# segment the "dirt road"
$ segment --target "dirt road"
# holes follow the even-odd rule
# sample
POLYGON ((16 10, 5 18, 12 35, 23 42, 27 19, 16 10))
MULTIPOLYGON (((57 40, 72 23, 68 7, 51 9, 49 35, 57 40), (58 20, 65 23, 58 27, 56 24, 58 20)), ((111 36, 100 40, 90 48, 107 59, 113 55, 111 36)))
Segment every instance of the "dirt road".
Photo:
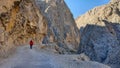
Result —
POLYGON ((36 50, 36 47, 32 48, 34 49, 29 49, 29 46, 21 46, 23 47, 19 47, 14 55, 8 58, 1 62, 0 63, 0 68, 111 68, 107 66, 96 62, 86 61, 75 61, 73 56, 75 55, 60 55, 51 53, 46 51, 40 50, 41 51, 36 50))

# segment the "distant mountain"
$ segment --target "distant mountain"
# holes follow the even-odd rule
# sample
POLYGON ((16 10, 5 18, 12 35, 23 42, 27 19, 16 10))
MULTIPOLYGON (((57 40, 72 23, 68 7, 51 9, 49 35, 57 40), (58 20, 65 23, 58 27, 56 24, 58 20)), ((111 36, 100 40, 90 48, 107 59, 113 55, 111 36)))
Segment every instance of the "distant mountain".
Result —
POLYGON ((86 13, 80 16, 76 19, 76 23, 78 28, 85 27, 87 23, 88 24, 93 24, 103 26, 105 26, 104 22, 101 21, 103 20, 107 20, 111 22, 116 22, 117 23, 118 22, 119 24, 120 20, 120 6, 119 2, 120 2, 119 0, 111 0, 109 4, 106 4, 102 6, 97 6, 99 7, 94 8, 91 10, 90 10, 86 13))
POLYGON ((85 14, 81 16, 79 16, 76 20, 77 27, 80 29, 80 43, 78 53, 84 53, 91 58, 91 60, 97 61, 105 63, 112 65, 117 64, 115 65, 120 65, 120 54, 119 56, 120 52, 120 0, 111 0, 109 3, 102 6, 97 7, 89 11, 85 14))

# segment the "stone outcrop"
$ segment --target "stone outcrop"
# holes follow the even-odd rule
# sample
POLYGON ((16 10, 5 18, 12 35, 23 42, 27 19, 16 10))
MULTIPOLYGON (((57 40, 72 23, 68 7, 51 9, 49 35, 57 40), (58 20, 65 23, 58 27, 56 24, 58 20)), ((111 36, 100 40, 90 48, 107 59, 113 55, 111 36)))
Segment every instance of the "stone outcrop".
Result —
POLYGON ((0 9, 3 11, 0 11, 0 44, 1 50, 4 49, 2 50, 4 51, 0 51, 0 54, 3 54, 5 49, 6 52, 7 52, 6 50, 11 51, 8 49, 14 48, 11 46, 16 45, 22 45, 28 43, 30 39, 36 40, 35 41, 36 43, 41 41, 47 33, 47 21, 36 6, 33 1, 29 0, 1 0, 0 3, 0 9))
POLYGON ((78 53, 84 53, 88 56, 89 56, 91 60, 102 62, 107 64, 114 65, 112 64, 120 65, 120 61, 119 57, 120 59, 119 53, 120 55, 120 45, 119 47, 120 43, 120 0, 111 0, 108 4, 101 6, 95 8, 89 11, 84 15, 81 16, 76 19, 76 21, 77 25, 80 30, 80 43, 78 53))
POLYGON ((110 0, 111 3, 119 2, 119 0, 110 0))
POLYGON ((79 35, 78 30, 75 23, 72 15, 70 11, 66 5, 64 1, 65 0, 36 0, 36 3, 39 8, 40 9, 42 13, 48 21, 48 29, 46 37, 43 39, 42 43, 45 44, 49 44, 56 43, 59 47, 66 48, 67 51, 67 48, 73 50, 77 49, 79 44, 79 35))
POLYGON ((69 52, 69 49, 74 50, 77 48, 78 48, 79 42, 79 37, 78 30, 76 26, 75 22, 70 11, 66 5, 63 0, 0 0, 0 55, 3 55, 4 52, 9 52, 13 49, 14 45, 21 45, 28 44, 30 39, 32 39, 36 45, 41 44, 51 44, 53 43, 58 46, 65 49, 68 49, 69 52))
POLYGON ((102 6, 97 6, 99 7, 94 8, 83 15, 79 16, 76 20, 77 27, 80 29, 81 27, 85 27, 87 23, 88 24, 92 24, 96 25, 105 26, 104 22, 101 21, 103 20, 107 20, 113 23, 119 23, 120 21, 120 1, 118 0, 111 0, 110 3, 102 6))

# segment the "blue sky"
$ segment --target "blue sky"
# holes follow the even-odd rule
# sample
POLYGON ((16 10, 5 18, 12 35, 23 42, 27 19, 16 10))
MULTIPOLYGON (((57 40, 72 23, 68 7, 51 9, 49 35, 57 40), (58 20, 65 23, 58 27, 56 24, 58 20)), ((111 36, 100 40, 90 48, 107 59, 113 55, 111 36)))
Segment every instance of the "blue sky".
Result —
POLYGON ((97 6, 99 6, 105 4, 109 2, 109 0, 65 0, 66 3, 70 9, 73 14, 74 18, 76 18, 81 15, 88 11, 89 10, 97 6))

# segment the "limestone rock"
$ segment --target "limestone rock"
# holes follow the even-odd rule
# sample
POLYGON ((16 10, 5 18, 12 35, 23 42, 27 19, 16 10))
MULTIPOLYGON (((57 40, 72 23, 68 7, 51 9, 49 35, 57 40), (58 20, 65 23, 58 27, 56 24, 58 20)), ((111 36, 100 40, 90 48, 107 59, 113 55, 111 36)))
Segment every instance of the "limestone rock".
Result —
POLYGON ((105 25, 102 21, 102 20, 106 20, 111 22, 114 23, 120 23, 120 0, 110 0, 112 1, 108 4, 101 6, 96 7, 89 11, 83 15, 78 17, 76 20, 77 27, 80 29, 82 27, 84 27, 88 24, 92 24, 96 25, 105 26, 105 25))
POLYGON ((42 13, 48 21, 47 23, 48 25, 48 31, 46 36, 43 40, 43 44, 55 43, 60 47, 68 49, 75 50, 78 48, 79 42, 79 35, 78 30, 76 26, 75 22, 72 15, 70 11, 66 5, 64 1, 65 0, 36 0, 37 5, 41 11, 42 13))
POLYGON ((91 60, 102 62, 107 64, 114 65, 112 64, 120 65, 120 60, 117 58, 120 58, 119 54, 120 52, 120 45, 119 47, 120 43, 120 0, 111 0, 113 1, 109 1, 111 2, 107 4, 102 6, 97 7, 89 11, 85 14, 77 18, 76 21, 77 25, 80 30, 80 43, 78 52, 80 53, 84 53, 89 57, 90 57, 91 60))
POLYGON ((77 55, 75 56, 74 54, 73 59, 75 61, 79 61, 77 62, 82 61, 90 61, 90 58, 86 55, 83 53, 79 54, 81 55, 77 55))
POLYGON ((29 0, 6 0, 2 1, 2 0, 0 2, 0 9, 3 11, 0 11, 0 38, 1 36, 0 40, 1 44, 0 42, 1 49, 0 52, 0 55, 3 55, 4 52, 9 52, 13 49, 10 49, 16 47, 13 45, 22 45, 28 43, 30 39, 36 40, 35 41, 36 43, 41 41, 44 36, 46 35, 47 31, 47 25, 46 21, 47 22, 43 15, 41 14, 39 10, 35 5, 33 1, 29 0), (7 51, 4 51, 5 50, 7 51))
MULTIPOLYGON (((6 47, 9 47, 15 45, 20 45, 29 44, 29 40, 31 39, 33 40, 35 44, 48 44, 53 43, 62 48, 66 49, 66 51, 72 50, 76 50, 78 48, 79 42, 79 37, 78 30, 76 26, 75 22, 70 11, 66 5, 64 1, 65 0, 0 0, 0 37, 0 45, 1 49, 6 49, 6 47)), ((1 50, 0 53, 1 55, 1 50)))
POLYGON ((97 61, 102 62, 107 58, 108 54, 109 51, 113 49, 114 46, 114 48, 118 47, 119 44, 119 40, 118 42, 117 37, 107 30, 106 27, 104 27, 93 25, 87 25, 84 29, 82 35, 81 35, 80 50, 79 48, 80 52, 84 52, 93 60, 97 61))
POLYGON ((120 0, 111 0, 110 2, 112 3, 119 2, 120 2, 120 0))

